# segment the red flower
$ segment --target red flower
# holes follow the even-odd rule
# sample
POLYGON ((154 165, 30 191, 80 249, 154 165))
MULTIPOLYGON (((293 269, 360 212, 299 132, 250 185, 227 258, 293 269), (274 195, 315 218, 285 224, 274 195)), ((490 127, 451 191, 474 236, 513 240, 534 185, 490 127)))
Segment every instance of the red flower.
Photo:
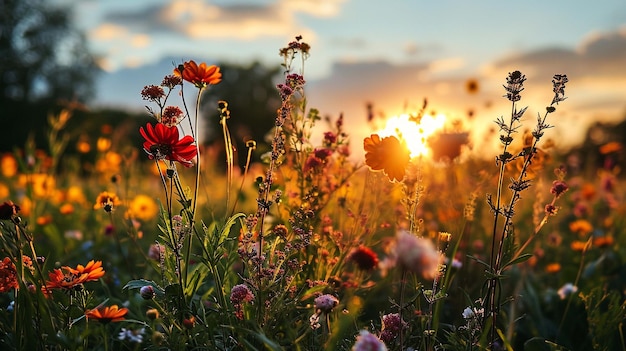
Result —
POLYGON ((369 271, 375 268, 378 264, 378 257, 376 253, 369 248, 362 245, 352 250, 348 257, 348 260, 355 262, 358 267, 362 270, 369 271))
POLYGON ((185 80, 192 83, 199 88, 203 88, 210 84, 214 85, 220 83, 222 75, 218 66, 213 65, 207 66, 206 62, 198 65, 192 60, 184 63, 174 70, 174 74, 181 77, 185 80))
POLYGON ((404 143, 402 143, 394 136, 386 137, 381 139, 378 134, 372 134, 371 136, 364 139, 365 163, 373 170, 382 170, 388 177, 392 181, 402 181, 405 175, 405 170, 410 160, 410 152, 404 143))
POLYGON ((192 160, 197 156, 197 149, 194 144, 194 138, 188 135, 179 140, 179 132, 177 127, 169 127, 159 123, 154 126, 147 124, 145 129, 140 126, 140 133, 146 140, 143 145, 144 150, 147 152, 150 158, 163 159, 180 162, 187 167, 193 166, 192 160))

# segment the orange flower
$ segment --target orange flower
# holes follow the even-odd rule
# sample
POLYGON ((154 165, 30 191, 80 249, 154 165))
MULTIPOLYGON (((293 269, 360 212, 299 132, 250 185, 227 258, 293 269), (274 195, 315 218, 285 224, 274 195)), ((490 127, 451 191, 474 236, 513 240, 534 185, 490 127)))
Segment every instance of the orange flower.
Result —
POLYGON ((570 245, 571 249, 574 251, 584 251, 587 245, 587 243, 583 241, 573 241, 570 245))
POLYGON ((603 145, 599 148, 600 153, 604 155, 612 153, 621 151, 622 147, 621 143, 613 141, 614 142, 610 142, 603 145))
POLYGON ((588 221, 583 219, 579 219, 574 221, 569 224, 569 227, 572 232, 577 233, 581 236, 585 236, 593 231, 593 227, 592 224, 588 221))
POLYGON ((97 261, 91 260, 84 266, 79 264, 75 270, 69 267, 65 267, 73 274, 80 275, 86 274, 85 281, 95 281, 104 276, 105 271, 102 267, 102 261, 97 261))
POLYGON ((601 237, 597 237, 593 239, 593 245, 600 248, 607 247, 613 245, 615 239, 611 236, 603 236, 601 237))
POLYGON ((371 136, 364 139, 365 163, 373 170, 382 170, 388 177, 392 181, 402 181, 405 175, 405 170, 410 160, 410 152, 404 143, 402 143, 394 136, 386 137, 381 139, 378 134, 372 134, 371 136))
POLYGON ((79 264, 75 269, 68 266, 64 266, 49 273, 49 279, 46 283, 46 289, 64 289, 69 290, 89 281, 95 281, 102 277, 105 272, 102 267, 102 261, 97 261, 91 260, 84 266, 79 264))
POLYGON ((111 212, 115 206, 119 205, 121 202, 115 193, 111 193, 104 191, 99 194, 96 200, 94 207, 95 210, 102 208, 107 212, 111 212))
POLYGON ((45 285, 46 290, 55 289, 60 289, 69 290, 73 289, 82 284, 86 281, 87 274, 75 274, 68 270, 67 267, 63 267, 60 269, 56 269, 49 273, 49 279, 45 285))
POLYGON ((87 311, 85 315, 88 319, 91 318, 97 320, 102 323, 116 322, 124 320, 124 316, 127 314, 128 310, 127 308, 120 308, 116 305, 113 305, 109 307, 102 307, 87 311))
POLYGON ((545 269, 547 273, 556 273, 560 271, 561 269, 561 265, 558 263, 550 263, 552 264, 548 264, 545 269))
POLYGON ((184 63, 174 70, 174 75, 181 77, 185 80, 192 83, 199 88, 203 88, 209 85, 213 85, 218 84, 221 80, 222 75, 218 66, 212 65, 208 66, 204 62, 198 65, 192 60, 184 63))
POLYGON ((69 203, 65 203, 59 208, 59 212, 64 215, 68 215, 73 213, 74 211, 74 207, 73 205, 69 203))

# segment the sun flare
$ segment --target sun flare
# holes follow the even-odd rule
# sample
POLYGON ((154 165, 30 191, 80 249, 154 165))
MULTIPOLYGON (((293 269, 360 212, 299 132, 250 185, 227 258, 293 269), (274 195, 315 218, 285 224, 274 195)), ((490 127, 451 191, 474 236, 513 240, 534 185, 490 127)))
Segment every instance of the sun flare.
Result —
POLYGON ((420 121, 415 120, 415 118, 408 114, 400 114, 402 115, 392 117, 387 120, 385 128, 377 133, 382 137, 395 136, 404 141, 409 149, 411 157, 431 154, 426 140, 436 131, 444 126, 446 119, 445 115, 441 114, 434 116, 427 114, 423 115, 420 121))

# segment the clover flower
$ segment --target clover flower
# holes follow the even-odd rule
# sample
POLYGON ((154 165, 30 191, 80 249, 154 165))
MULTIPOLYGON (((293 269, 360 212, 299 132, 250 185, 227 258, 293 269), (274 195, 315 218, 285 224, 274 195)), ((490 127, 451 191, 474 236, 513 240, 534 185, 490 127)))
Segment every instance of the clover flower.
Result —
POLYGON ((249 287, 245 284, 238 284, 231 289, 230 300, 235 308, 235 315, 238 319, 242 320, 244 319, 243 308, 243 303, 249 303, 253 301, 255 297, 249 287))
POLYGON ((328 313, 332 311, 332 309, 338 305, 339 301, 335 296, 328 294, 324 294, 314 299, 314 304, 316 311, 319 311, 323 313, 328 313))

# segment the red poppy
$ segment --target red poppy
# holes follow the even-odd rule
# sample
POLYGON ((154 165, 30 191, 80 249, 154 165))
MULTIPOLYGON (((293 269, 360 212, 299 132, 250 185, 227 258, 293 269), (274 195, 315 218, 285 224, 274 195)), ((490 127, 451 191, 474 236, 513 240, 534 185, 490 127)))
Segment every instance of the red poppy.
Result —
POLYGON ((127 314, 128 310, 127 308, 120 308, 116 305, 113 305, 109 307, 102 307, 95 309, 87 311, 85 315, 88 319, 91 318, 97 320, 102 323, 115 322, 124 320, 124 316, 127 314))
POLYGON ((395 136, 386 137, 381 139, 378 134, 372 134, 371 136, 364 139, 365 163, 373 170, 382 170, 388 176, 391 181, 402 181, 405 175, 405 170, 410 160, 410 152, 405 144, 400 142, 395 136))
POLYGON ((206 62, 198 65, 192 60, 182 64, 182 73, 180 66, 174 70, 174 74, 178 76, 182 76, 183 79, 194 84, 197 88, 203 88, 209 85, 213 85, 218 84, 221 80, 222 75, 218 66, 213 65, 207 66, 206 62))
POLYGON ((187 135, 179 140, 179 132, 177 127, 168 127, 158 122, 154 127, 148 123, 145 128, 140 126, 140 133, 146 140, 143 145, 144 150, 147 152, 150 158, 163 159, 180 162, 187 167, 193 166, 192 160, 196 157, 197 153, 196 145, 194 145, 195 140, 191 136, 187 135))

